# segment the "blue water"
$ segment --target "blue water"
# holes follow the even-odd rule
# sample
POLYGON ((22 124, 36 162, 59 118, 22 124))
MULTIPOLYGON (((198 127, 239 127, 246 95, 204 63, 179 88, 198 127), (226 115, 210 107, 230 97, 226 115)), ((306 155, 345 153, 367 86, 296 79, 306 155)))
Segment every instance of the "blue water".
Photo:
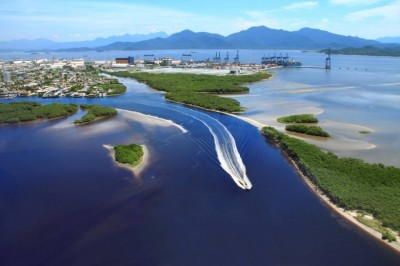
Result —
POLYGON ((187 134, 177 128, 151 125, 119 115, 111 119, 80 127, 73 126, 71 122, 83 112, 66 119, 22 125, 0 127, 0 265, 400 265, 400 256, 331 211, 304 183, 277 150, 268 145, 255 127, 233 117, 193 109, 165 102, 163 96, 132 80, 121 79, 129 87, 126 95, 109 98, 87 99, 34 99, 45 103, 55 101, 59 102, 96 103, 144 113, 171 120, 187 129, 187 134), (215 140, 207 125, 217 127, 219 121, 233 137, 253 187, 249 193, 237 186, 230 175, 222 168, 216 151, 215 140), (134 176, 127 170, 115 166, 102 144, 132 143, 144 144, 149 148, 150 166, 139 176, 134 176))

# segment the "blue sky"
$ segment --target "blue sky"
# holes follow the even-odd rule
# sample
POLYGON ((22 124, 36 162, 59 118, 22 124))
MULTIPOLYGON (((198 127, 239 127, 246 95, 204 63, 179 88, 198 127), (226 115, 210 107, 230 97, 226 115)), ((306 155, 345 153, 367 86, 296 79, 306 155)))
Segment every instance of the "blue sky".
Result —
POLYGON ((196 32, 203 31, 226 35, 255 26, 264 25, 273 29, 297 30, 303 27, 317 28, 340 34, 356 36, 373 39, 385 36, 400 36, 400 0, 325 0, 297 1, 285 0, 279 1, 257 0, 228 1, 222 0, 217 1, 205 0, 198 1, 164 0, 131 1, 125 0, 108 1, 104 0, 2 0, 0 4, 0 22, 1 28, 0 41, 25 38, 29 39, 44 38, 59 41, 78 41, 129 33, 133 34, 137 33, 144 34, 161 31, 171 34, 186 29, 190 29, 196 32))

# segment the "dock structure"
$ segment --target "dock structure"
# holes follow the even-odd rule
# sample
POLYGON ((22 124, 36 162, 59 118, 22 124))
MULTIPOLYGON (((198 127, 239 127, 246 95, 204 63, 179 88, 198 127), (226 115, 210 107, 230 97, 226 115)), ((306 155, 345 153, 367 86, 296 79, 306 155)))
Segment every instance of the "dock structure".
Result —
POLYGON ((239 56, 239 52, 238 49, 236 55, 234 59, 234 64, 240 64, 239 56))
POLYGON ((213 62, 216 63, 220 63, 221 61, 221 57, 220 52, 218 53, 217 51, 216 54, 214 58, 213 57, 213 62))
POLYGON ((229 52, 227 52, 227 54, 225 58, 224 59, 224 63, 227 64, 229 63, 229 52))
POLYGON ((289 57, 287 53, 286 54, 284 57, 281 52, 278 57, 275 52, 272 56, 266 56, 264 55, 261 60, 261 64, 264 65, 273 65, 287 67, 299 67, 302 65, 301 62, 295 62, 292 57, 289 61, 289 57))

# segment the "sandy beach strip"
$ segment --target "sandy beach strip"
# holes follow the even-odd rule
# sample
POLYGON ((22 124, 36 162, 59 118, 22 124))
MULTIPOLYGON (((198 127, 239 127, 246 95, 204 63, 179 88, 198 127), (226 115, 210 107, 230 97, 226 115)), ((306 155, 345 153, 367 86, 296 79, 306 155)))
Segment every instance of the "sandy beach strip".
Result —
POLYGON ((138 112, 121 109, 117 109, 120 114, 125 118, 131 119, 145 124, 149 124, 158 126, 165 127, 173 126, 179 129, 183 133, 187 133, 188 131, 182 126, 173 122, 172 120, 169 120, 161 118, 154 116, 143 114, 138 112))
POLYGON ((105 144, 102 146, 107 149, 109 151, 109 155, 112 159, 114 163, 117 167, 125 168, 133 173, 135 177, 140 175, 143 170, 149 165, 149 153, 147 147, 144 145, 139 145, 142 147, 144 154, 141 159, 141 162, 136 166, 135 167, 120 163, 115 160, 115 155, 114 146, 105 144))
POLYGON ((389 247, 392 248, 398 252, 400 252, 400 244, 397 236, 397 242, 393 242, 383 241, 381 233, 367 226, 360 222, 356 218, 357 214, 356 211, 348 211, 335 205, 329 198, 329 197, 322 192, 317 186, 313 184, 311 180, 305 175, 303 173, 300 169, 297 163, 286 154, 284 155, 287 159, 295 169, 298 174, 307 185, 322 201, 325 204, 332 210, 336 213, 342 217, 346 219, 371 236, 377 239, 381 242, 385 244, 389 247))

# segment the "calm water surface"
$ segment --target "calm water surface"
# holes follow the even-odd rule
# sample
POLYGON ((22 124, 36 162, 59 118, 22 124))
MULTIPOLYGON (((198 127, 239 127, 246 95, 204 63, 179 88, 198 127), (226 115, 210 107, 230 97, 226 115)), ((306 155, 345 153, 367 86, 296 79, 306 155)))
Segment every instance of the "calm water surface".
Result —
POLYGON ((307 187, 277 150, 267 144, 256 128, 233 117, 201 111, 203 115, 196 115, 196 110, 164 102, 161 95, 132 80, 121 79, 129 88, 126 95, 114 98, 38 100, 45 102, 90 102, 136 111, 172 120, 189 130, 185 134, 176 127, 163 127, 136 121, 122 115, 86 126, 76 127, 70 123, 82 113, 66 119, 22 125, 0 127, 0 265, 400 265, 400 256, 331 211, 307 187), (212 118, 219 120, 233 135, 253 186, 251 193, 240 189, 221 167, 215 151, 214 139, 206 125, 212 122, 212 118), (127 170, 115 167, 103 144, 131 143, 146 144, 150 154, 150 166, 139 176, 134 176, 127 170))

